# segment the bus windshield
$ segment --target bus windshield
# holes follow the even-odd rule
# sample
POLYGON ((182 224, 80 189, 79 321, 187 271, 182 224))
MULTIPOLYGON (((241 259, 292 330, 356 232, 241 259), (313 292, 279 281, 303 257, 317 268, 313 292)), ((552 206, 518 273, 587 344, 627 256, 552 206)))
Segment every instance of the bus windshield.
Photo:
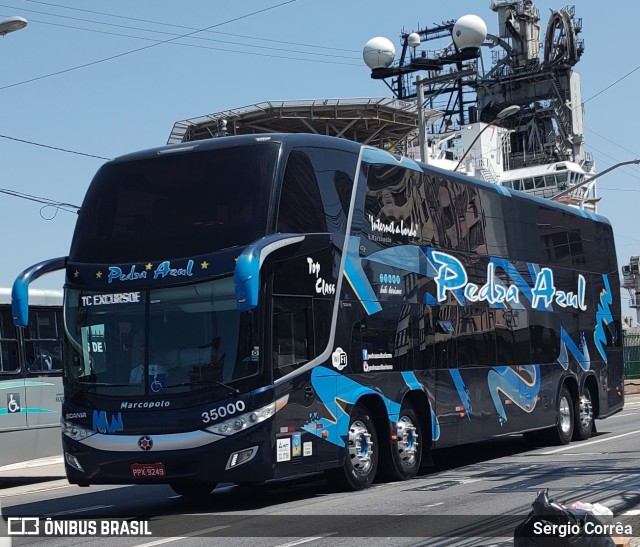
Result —
POLYGON ((265 235, 270 194, 279 147, 276 143, 258 143, 232 147, 197 150, 182 154, 178 149, 164 155, 138 159, 121 160, 105 164, 96 175, 88 191, 80 211, 70 253, 70 260, 82 262, 134 262, 140 260, 160 260, 205 254, 214 249, 222 249, 249 243, 265 235))
POLYGON ((107 294, 73 289, 68 289, 65 322, 67 345, 65 374, 70 386, 106 395, 153 395, 184 392, 220 386, 259 375, 259 352, 252 312, 240 312, 236 309, 233 278, 225 278, 194 285, 162 289, 107 294))

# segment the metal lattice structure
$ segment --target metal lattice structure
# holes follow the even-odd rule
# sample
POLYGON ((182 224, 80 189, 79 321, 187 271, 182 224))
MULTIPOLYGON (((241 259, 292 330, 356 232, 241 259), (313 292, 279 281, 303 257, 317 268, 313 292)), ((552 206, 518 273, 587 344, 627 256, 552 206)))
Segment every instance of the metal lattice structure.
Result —
MULTIPOLYGON (((418 137, 418 115, 415 102, 384 98, 356 98, 352 99, 331 99, 284 101, 267 101, 237 109, 233 109, 176 122, 168 139, 168 144, 187 142, 222 136, 270 133, 312 133, 344 138, 408 155, 418 137)), ((431 120, 436 119, 443 114, 436 110, 428 110, 426 116, 431 120)))
MULTIPOLYGON (((421 74, 420 84, 425 106, 443 111, 443 116, 429 128, 427 139, 433 141, 458 133, 462 135, 468 126, 480 123, 499 125, 506 130, 501 138, 487 144, 477 143, 475 149, 464 151, 465 142, 459 148, 475 161, 475 170, 469 173, 492 182, 547 198, 576 186, 575 190, 563 195, 562 202, 595 212, 597 200, 595 184, 581 185, 581 181, 594 172, 593 158, 584 148, 583 115, 579 74, 573 70, 583 54, 582 19, 576 17, 574 6, 568 6, 551 12, 545 32, 541 28, 540 12, 532 0, 493 0, 490 7, 498 15, 498 29, 495 34, 487 33, 484 42, 478 47, 459 48, 454 37, 455 20, 401 34, 402 46, 398 59, 388 66, 372 68, 371 77, 383 81, 398 100, 411 100, 419 96, 415 76, 421 74), (574 165, 577 176, 555 178, 555 170, 564 170, 563 161, 574 165), (498 121, 497 115, 505 108, 519 106, 518 114, 498 121), (491 152, 498 149, 506 160, 501 164, 490 161, 491 152), (484 66, 489 58, 492 65, 484 66), (546 167, 549 176, 544 180, 546 167)), ((452 150, 457 158, 463 154, 452 150)))

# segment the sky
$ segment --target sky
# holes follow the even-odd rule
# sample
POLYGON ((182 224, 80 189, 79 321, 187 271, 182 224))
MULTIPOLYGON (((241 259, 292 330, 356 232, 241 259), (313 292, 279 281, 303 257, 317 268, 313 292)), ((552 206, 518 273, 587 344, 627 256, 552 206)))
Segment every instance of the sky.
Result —
MULTIPOLYGON (((400 4, 377 0, 244 0, 240 2, 189 0, 112 0, 104 2, 14 0, 0 6, 0 18, 19 15, 29 20, 27 28, 0 38, 0 188, 79 205, 94 174, 106 160, 130 152, 166 144, 174 122, 271 100, 384 97, 391 96, 383 82, 372 80, 362 58, 362 47, 373 36, 387 36, 400 51, 400 34, 471 14, 484 18, 490 33, 497 33, 497 14, 491 11, 489 0, 405 1, 400 4)), ((640 146, 635 129, 640 117, 635 98, 640 85, 640 60, 635 56, 640 4, 627 0, 610 3, 577 1, 576 16, 582 18, 585 51, 575 70, 581 74, 586 148, 594 156, 599 172, 621 161, 640 158, 640 146)), ((77 215, 5 194, 0 194, 0 286, 10 286, 22 270, 38 261, 67 255, 77 215)), ((598 184, 598 213, 608 217, 613 225, 620 268, 640 252, 640 167, 626 166, 604 175, 598 184)), ((537 1, 543 36, 551 10, 565 7, 563 0, 537 1)), ((35 287, 58 288, 65 281, 60 273, 37 280, 35 287)), ((623 315, 637 316, 628 306, 629 294, 622 290, 623 315)))

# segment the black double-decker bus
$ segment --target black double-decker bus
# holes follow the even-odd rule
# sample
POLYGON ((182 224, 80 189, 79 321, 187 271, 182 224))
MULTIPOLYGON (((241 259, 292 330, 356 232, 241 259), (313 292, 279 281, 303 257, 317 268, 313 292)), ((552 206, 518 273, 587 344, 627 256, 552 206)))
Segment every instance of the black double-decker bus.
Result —
POLYGON ((618 273, 611 226, 605 218, 426 165, 348 140, 312 135, 276 134, 212 139, 139 152, 108 162, 98 171, 84 199, 68 257, 50 260, 25 270, 14 285, 14 314, 18 323, 26 322, 26 288, 30 280, 55 269, 65 268, 63 449, 68 480, 74 484, 168 483, 181 495, 207 495, 220 482, 255 482, 322 470, 350 489, 364 489, 378 475, 397 480, 414 477, 434 449, 521 432, 537 443, 565 443, 590 437, 595 420, 622 410, 624 397, 618 273))

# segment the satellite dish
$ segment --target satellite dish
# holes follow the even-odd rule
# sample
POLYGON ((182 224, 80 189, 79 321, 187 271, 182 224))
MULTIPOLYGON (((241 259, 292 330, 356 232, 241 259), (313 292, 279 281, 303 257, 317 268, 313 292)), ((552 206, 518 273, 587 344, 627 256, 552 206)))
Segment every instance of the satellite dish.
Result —
POLYGON ((487 27, 483 19, 476 15, 469 14, 463 16, 456 21, 452 30, 452 38, 459 50, 471 48, 480 48, 487 35, 487 27))
POLYGON ((370 69, 385 68, 390 66, 394 59, 395 53, 395 49, 392 42, 388 39, 384 37, 374 37, 367 42, 363 49, 363 58, 365 63, 370 69))
POLYGON ((407 38, 407 43, 410 47, 415 48, 419 46, 421 42, 420 35, 414 32, 409 34, 407 38))

